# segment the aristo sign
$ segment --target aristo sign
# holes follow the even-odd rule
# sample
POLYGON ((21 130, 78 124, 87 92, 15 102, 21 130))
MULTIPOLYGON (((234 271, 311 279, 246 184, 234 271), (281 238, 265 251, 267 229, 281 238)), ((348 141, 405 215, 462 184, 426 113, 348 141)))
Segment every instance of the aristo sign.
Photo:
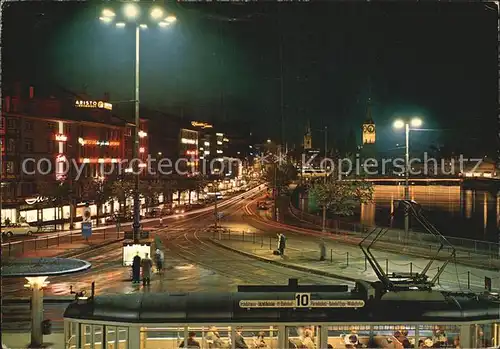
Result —
POLYGON ((80 108, 94 108, 101 109, 112 110, 112 104, 107 102, 102 101, 82 100, 76 100, 75 103, 75 107, 80 108))

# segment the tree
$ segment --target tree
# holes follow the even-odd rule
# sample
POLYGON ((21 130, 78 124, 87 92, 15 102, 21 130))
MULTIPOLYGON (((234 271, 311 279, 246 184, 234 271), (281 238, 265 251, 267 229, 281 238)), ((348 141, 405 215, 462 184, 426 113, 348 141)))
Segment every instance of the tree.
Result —
POLYGON ((280 192, 287 188, 289 184, 293 181, 297 179, 297 170, 292 163, 288 162, 280 165, 276 164, 267 168, 264 174, 264 178, 270 185, 275 186, 278 190, 280 192))
POLYGON ((71 194, 71 187, 69 183, 65 181, 61 182, 53 181, 41 181, 37 183, 37 190, 40 196, 44 197, 51 201, 55 203, 54 208, 55 213, 54 217, 56 221, 59 217, 59 219, 63 219, 63 212, 62 208, 64 203, 68 202, 71 194))
POLYGON ((146 209, 158 201, 159 194, 160 194, 163 188, 162 189, 162 184, 155 181, 141 181, 140 184, 140 192, 144 197, 145 199, 146 209))
POLYGON ((119 210, 125 214, 126 204, 127 199, 132 196, 134 189, 134 184, 132 180, 128 178, 122 178, 114 181, 111 185, 111 191, 113 196, 117 198, 119 202, 120 208, 119 210))
POLYGON ((162 180, 160 184, 161 186, 164 199, 164 203, 170 202, 171 204, 172 200, 172 198, 173 192, 177 189, 175 189, 177 186, 177 182, 171 178, 167 178, 162 180))
POLYGON ((102 206, 107 202, 113 197, 113 193, 112 182, 108 180, 103 181, 90 178, 86 184, 85 182, 85 197, 89 200, 93 200, 97 207, 97 225, 99 225, 99 218, 102 211, 102 206))
POLYGON ((312 195, 316 197, 318 204, 322 207, 326 207, 326 209, 336 215, 347 216, 353 215, 354 211, 358 204, 363 203, 367 203, 371 201, 373 196, 373 187, 371 183, 362 180, 352 181, 345 181, 333 179, 325 183, 315 183, 309 190, 312 195))

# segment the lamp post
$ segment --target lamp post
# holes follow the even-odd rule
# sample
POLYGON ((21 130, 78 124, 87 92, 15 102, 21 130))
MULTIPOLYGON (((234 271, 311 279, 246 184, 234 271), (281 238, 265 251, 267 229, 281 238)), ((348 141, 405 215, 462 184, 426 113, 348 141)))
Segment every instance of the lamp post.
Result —
MULTIPOLYGON (((139 177, 140 173, 138 159, 139 152, 140 124, 140 119, 139 115, 140 107, 140 63, 140 30, 147 29, 147 24, 141 23, 140 19, 141 10, 139 6, 132 3, 124 4, 123 11, 124 22, 118 21, 114 24, 120 29, 126 26, 126 21, 133 21, 135 26, 135 94, 134 98, 135 106, 135 116, 134 139, 133 156, 135 165, 134 172, 134 205, 133 238, 136 243, 139 237, 140 221, 140 206, 139 177)), ((163 28, 168 27, 176 21, 176 17, 171 15, 166 16, 163 9, 157 6, 153 6, 149 11, 151 20, 163 28)), ((117 17, 115 12, 110 9, 104 9, 99 19, 105 23, 111 23, 115 21, 117 17)))
MULTIPOLYGON (((416 117, 409 120, 404 121, 399 119, 394 122, 394 128, 399 129, 405 128, 405 200, 410 200, 409 179, 409 174, 410 170, 409 163, 409 147, 410 127, 417 128, 422 125, 422 120, 416 117)), ((405 209, 405 234, 408 238, 409 228, 409 213, 407 209, 405 209)))

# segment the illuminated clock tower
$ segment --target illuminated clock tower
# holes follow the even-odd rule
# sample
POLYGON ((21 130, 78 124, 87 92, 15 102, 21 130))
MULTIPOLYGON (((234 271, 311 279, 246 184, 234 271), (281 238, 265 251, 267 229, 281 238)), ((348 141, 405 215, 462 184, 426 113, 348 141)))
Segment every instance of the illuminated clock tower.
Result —
POLYGON ((368 102, 366 119, 363 124, 362 127, 362 142, 363 146, 365 146, 371 144, 375 144, 376 138, 376 133, 375 124, 372 117, 371 110, 371 99, 369 99, 368 102))

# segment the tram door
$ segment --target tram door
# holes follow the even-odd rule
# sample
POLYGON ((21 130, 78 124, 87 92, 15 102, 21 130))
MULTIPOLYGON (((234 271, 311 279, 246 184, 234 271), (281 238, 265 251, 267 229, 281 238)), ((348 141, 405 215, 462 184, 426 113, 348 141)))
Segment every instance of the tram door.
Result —
POLYGON ((298 325, 296 326, 287 326, 285 333, 285 343, 288 349, 328 349, 321 347, 321 326, 305 325, 298 325))

